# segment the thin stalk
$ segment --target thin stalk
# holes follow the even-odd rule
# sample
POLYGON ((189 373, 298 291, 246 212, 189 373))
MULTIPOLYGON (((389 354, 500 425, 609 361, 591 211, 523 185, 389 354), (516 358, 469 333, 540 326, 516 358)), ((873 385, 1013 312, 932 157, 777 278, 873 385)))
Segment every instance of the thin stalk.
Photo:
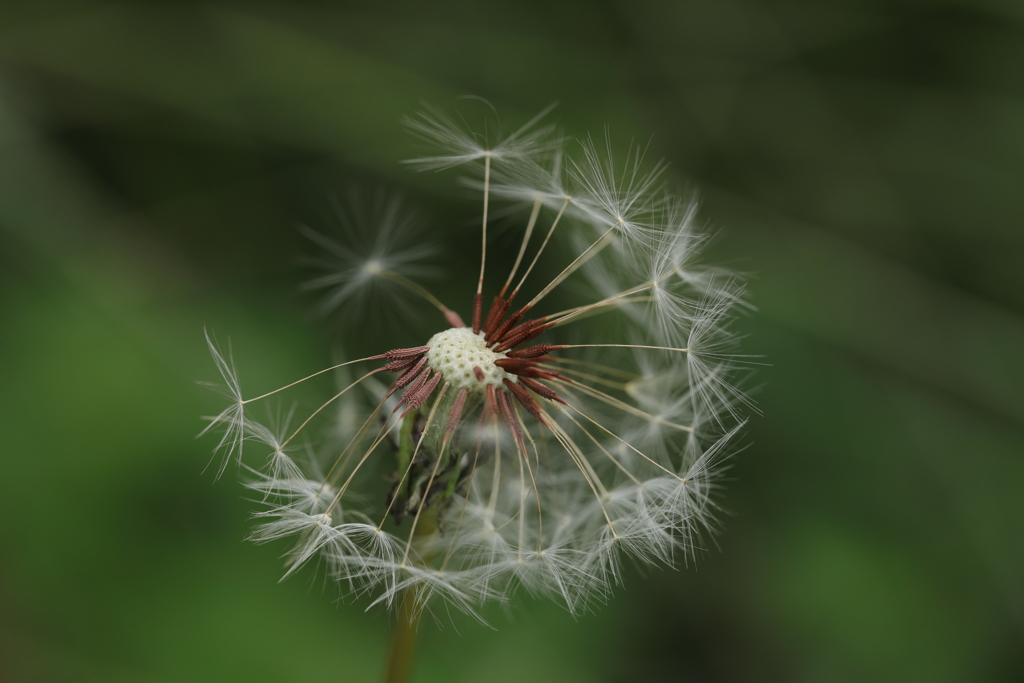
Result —
MULTIPOLYGON (((409 586, 401 593, 398 617, 392 635, 385 674, 384 683, 407 683, 412 669, 412 662, 418 635, 418 626, 424 606, 415 586, 409 586)), ((403 565, 408 561, 411 544, 417 539, 424 539, 438 532, 437 505, 432 505, 425 510, 424 505, 439 464, 443 458, 448 442, 447 437, 443 442, 432 474, 417 510, 403 560, 403 565)), ((451 384, 446 383, 434 402, 423 430, 423 434, 413 447, 411 440, 400 444, 399 463, 408 462, 402 481, 404 481, 420 447, 430 431, 437 410, 451 384)), ((422 557, 422 566, 428 566, 436 556, 431 552, 422 557)), ((416 419, 418 409, 409 416, 411 426, 416 419)))
POLYGON ((407 683, 412 666, 412 662, 418 635, 418 628, 421 610, 417 607, 417 601, 413 588, 407 588, 401 598, 400 609, 392 635, 389 650, 385 675, 383 683, 407 683))
POLYGON ((446 317, 451 313, 451 310, 432 294, 426 288, 411 280, 392 271, 381 271, 380 277, 387 279, 417 294, 439 309, 446 317))

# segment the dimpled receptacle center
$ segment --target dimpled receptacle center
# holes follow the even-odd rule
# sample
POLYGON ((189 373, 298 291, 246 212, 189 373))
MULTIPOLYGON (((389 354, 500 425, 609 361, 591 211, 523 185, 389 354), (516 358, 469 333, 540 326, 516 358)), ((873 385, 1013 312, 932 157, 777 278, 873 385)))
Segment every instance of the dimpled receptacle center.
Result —
POLYGON ((504 378, 514 378, 494 363, 497 359, 506 358, 506 353, 497 353, 487 348, 482 334, 475 334, 470 327, 452 328, 436 334, 428 340, 427 365, 442 376, 456 390, 466 388, 474 392, 484 393, 488 384, 502 389, 504 378), (473 367, 479 368, 483 376, 482 380, 477 377, 473 367))

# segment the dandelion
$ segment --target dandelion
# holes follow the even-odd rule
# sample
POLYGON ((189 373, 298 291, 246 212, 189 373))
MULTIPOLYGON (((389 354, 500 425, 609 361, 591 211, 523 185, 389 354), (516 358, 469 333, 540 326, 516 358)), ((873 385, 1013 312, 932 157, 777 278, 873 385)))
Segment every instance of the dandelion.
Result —
POLYGON ((703 240, 694 226, 694 205, 665 194, 658 184, 662 166, 644 172, 640 151, 632 151, 621 166, 589 140, 580 145, 578 159, 535 121, 493 144, 462 129, 441 112, 430 110, 407 123, 414 133, 439 149, 412 162, 426 169, 470 168, 480 174, 472 183, 482 191, 482 247, 475 287, 462 316, 414 281, 416 258, 428 253, 391 237, 402 233, 400 212, 394 204, 377 211, 365 254, 350 242, 313 237, 329 254, 314 286, 327 288, 329 306, 346 306, 379 279, 421 298, 440 314, 420 345, 388 349, 320 371, 347 373, 336 394, 307 416, 268 427, 256 422, 246 407, 311 379, 305 378, 262 396, 245 400, 231 359, 209 343, 232 403, 210 423, 224 429, 218 448, 226 459, 240 459, 243 442, 261 443, 269 452, 248 483, 264 503, 252 540, 293 539, 287 573, 315 561, 346 593, 401 610, 392 665, 401 667, 419 614, 437 601, 474 615, 487 600, 507 601, 517 589, 559 600, 574 614, 605 598, 619 578, 622 559, 668 565, 693 560, 715 520, 718 477, 750 402, 737 383, 744 358, 734 355, 728 323, 744 294, 735 274, 699 268, 694 261, 703 240), (507 276, 492 280, 487 265, 491 199, 524 205, 522 236, 507 276), (589 292, 586 300, 553 307, 547 298, 555 291, 589 292), (542 258, 555 263, 553 279, 540 281, 534 270, 542 258), (338 437, 337 415, 361 414, 338 437), (325 423, 333 436, 318 437, 311 424, 325 423), (320 454, 305 446, 320 439, 320 454))

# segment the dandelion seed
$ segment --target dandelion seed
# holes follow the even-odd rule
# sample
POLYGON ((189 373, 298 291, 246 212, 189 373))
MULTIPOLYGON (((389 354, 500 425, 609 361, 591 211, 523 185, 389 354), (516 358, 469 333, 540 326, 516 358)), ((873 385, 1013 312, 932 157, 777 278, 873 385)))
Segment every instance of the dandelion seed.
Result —
MULTIPOLYGON (((423 263, 438 252, 436 245, 417 242, 417 238, 423 231, 423 223, 417 213, 408 210, 401 195, 378 191, 367 197, 352 189, 347 196, 347 206, 334 199, 328 218, 330 232, 321 232, 304 225, 300 231, 322 252, 317 257, 304 259, 304 264, 321 272, 303 285, 304 289, 325 292, 319 307, 323 314, 339 314, 346 323, 388 324, 392 320, 413 318, 417 308, 409 303, 407 295, 431 299, 428 292, 415 281, 435 277, 439 271, 423 263)), ((431 300, 431 304, 443 309, 441 302, 431 300)))
POLYGON ((325 271, 310 286, 326 289, 329 306, 350 306, 382 281, 421 298, 439 311, 436 328, 424 332, 421 346, 395 348, 336 366, 352 371, 334 396, 310 414, 269 428, 253 420, 246 404, 276 396, 306 380, 252 399, 243 399, 233 363, 209 342, 231 402, 208 426, 224 429, 218 448, 239 459, 243 441, 261 442, 269 452, 248 484, 266 501, 251 538, 260 542, 292 537, 288 574, 316 559, 349 595, 370 596, 370 604, 399 605, 407 618, 438 599, 472 614, 487 600, 506 600, 518 589, 559 600, 574 614, 609 595, 624 557, 666 565, 695 558, 706 532, 713 529, 719 465, 728 454, 750 402, 739 383, 744 360, 732 354, 728 321, 743 293, 735 278, 700 269, 693 260, 703 239, 694 229, 694 205, 658 193, 662 165, 645 171, 640 151, 632 150, 621 167, 588 139, 575 160, 535 120, 492 145, 430 108, 407 123, 416 135, 441 148, 441 153, 412 160, 422 168, 437 170, 469 164, 482 174, 481 263, 459 264, 454 271, 477 285, 459 315, 417 282, 419 260, 429 253, 410 244, 397 209, 382 203, 370 249, 358 251, 356 234, 339 239, 309 234, 328 254, 316 262, 325 271), (486 269, 488 213, 493 198, 523 205, 523 240, 507 257, 511 270, 495 276, 486 269), (300 464, 298 443, 317 440, 317 423, 327 432, 345 402, 346 439, 300 464), (567 281, 593 294, 588 300, 544 308, 567 281), (543 258, 552 263, 553 280, 541 282, 534 267, 543 258), (365 395, 372 399, 351 419, 365 395))
POLYGON ((204 331, 208 347, 224 384, 213 385, 232 401, 216 416, 207 418, 210 423, 199 433, 199 437, 218 427, 222 429, 222 436, 214 451, 214 455, 223 450, 224 454, 217 472, 218 479, 222 475, 231 459, 236 458, 241 461, 242 447, 246 437, 246 423, 244 413, 244 401, 230 349, 226 358, 208 332, 204 331))
POLYGON ((492 142, 484 135, 470 131, 467 127, 458 123, 444 112, 429 106, 417 115, 406 119, 405 124, 414 135, 431 146, 438 148, 444 153, 407 160, 406 163, 414 164, 425 170, 441 170, 488 158, 501 161, 527 159, 555 148, 559 142, 550 136, 551 128, 535 125, 553 109, 553 104, 511 134, 496 142, 492 142))

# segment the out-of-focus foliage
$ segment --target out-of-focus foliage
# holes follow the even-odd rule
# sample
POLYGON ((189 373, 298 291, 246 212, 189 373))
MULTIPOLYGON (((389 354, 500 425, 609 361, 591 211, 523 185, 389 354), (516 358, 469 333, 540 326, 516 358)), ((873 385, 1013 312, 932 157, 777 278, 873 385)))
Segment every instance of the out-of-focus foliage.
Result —
MULTIPOLYGON (((555 116, 570 137, 610 126, 616 140, 650 140, 651 157, 667 156, 677 181, 700 190, 703 218, 721 233, 712 260, 749 272, 757 314, 744 321, 745 350, 767 356, 749 448, 735 459, 724 503, 734 516, 696 569, 630 573, 611 604, 576 622, 559 608, 525 599, 489 616, 497 632, 442 614, 424 629, 418 681, 1020 680, 1024 667, 1024 161, 1024 5, 1011 2, 702 2, 455 3, 198 2, 192 3, 4 2, 0 12, 0 679, 14 681, 188 681, 375 680, 381 668, 388 616, 343 603, 309 571, 278 585, 280 549, 242 545, 249 506, 239 485, 201 473, 213 443, 192 438, 218 402, 193 381, 215 379, 201 329, 231 338, 252 392, 273 388, 324 366, 336 349, 378 348, 370 333, 357 339, 310 316, 296 260, 310 251, 294 226, 322 222, 332 194, 343 196, 351 184, 400 187, 432 222, 432 240, 473 262, 472 215, 447 182, 398 164, 419 151, 398 122, 425 101, 449 109, 476 106, 455 97, 484 96, 512 124, 560 100, 555 116)), ((453 278, 433 283, 447 302, 471 288, 453 278)))

